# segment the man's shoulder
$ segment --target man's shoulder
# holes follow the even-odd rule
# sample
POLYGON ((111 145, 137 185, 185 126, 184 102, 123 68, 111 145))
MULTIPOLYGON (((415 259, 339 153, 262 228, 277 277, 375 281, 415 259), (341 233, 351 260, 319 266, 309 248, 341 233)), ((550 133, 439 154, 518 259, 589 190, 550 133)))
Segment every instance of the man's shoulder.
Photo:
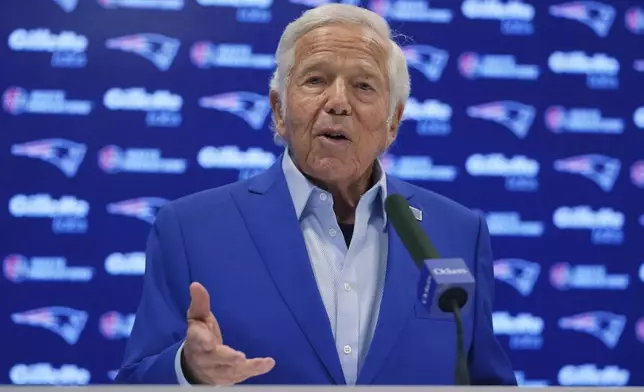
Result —
POLYGON ((207 189, 186 195, 167 203, 163 208, 174 210, 177 214, 181 215, 190 214, 188 215, 199 214, 207 211, 212 212, 218 208, 222 207, 232 200, 231 195, 243 189, 247 188, 247 181, 243 180, 207 189))
POLYGON ((435 212, 439 212, 444 216, 450 216, 470 220, 472 219, 479 220, 480 214, 474 210, 446 196, 414 184, 401 180, 397 178, 391 177, 390 180, 395 187, 413 195, 413 198, 409 204, 416 204, 424 208, 428 208, 435 212))

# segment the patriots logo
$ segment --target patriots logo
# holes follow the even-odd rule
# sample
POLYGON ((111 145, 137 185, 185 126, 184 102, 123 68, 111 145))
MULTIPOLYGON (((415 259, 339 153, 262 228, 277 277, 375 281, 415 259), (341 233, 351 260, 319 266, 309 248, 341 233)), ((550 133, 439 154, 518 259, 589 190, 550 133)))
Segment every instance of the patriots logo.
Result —
POLYGON ((500 259, 495 261, 493 266, 495 278, 509 285, 519 292, 522 296, 529 296, 532 292, 540 274, 541 270, 541 266, 537 263, 521 259, 500 259))
POLYGON ((428 45, 410 45, 402 47, 402 50, 407 61, 409 67, 413 68, 420 72, 430 81, 434 82, 439 80, 446 65, 449 59, 449 54, 447 51, 428 45))
POLYGON ((619 341, 626 323, 626 317, 624 316, 605 311, 596 311, 583 313, 568 317, 561 318, 558 322, 558 326, 563 329, 586 333, 602 341, 608 348, 613 349, 619 341))
POLYGON ((504 126, 511 131, 518 137, 522 139, 526 137, 533 123, 535 116, 535 107, 514 101, 504 100, 506 101, 499 101, 473 106, 467 108, 467 115, 473 118, 477 118, 492 121, 504 126))
POLYGON ((138 34, 109 39, 106 42, 106 47, 110 49, 114 49, 137 54, 145 58, 151 62, 161 71, 167 71, 172 64, 180 46, 180 41, 176 39, 158 34, 138 34))
POLYGON ((199 105, 204 108, 209 108, 227 112, 237 116, 245 121, 255 130, 261 130, 270 111, 270 104, 267 96, 262 95, 252 92, 231 92, 222 94, 199 98, 199 105))
POLYGON ((20 313, 15 313, 11 315, 12 321, 17 324, 44 328, 55 333, 65 340, 68 344, 72 345, 76 344, 80 336, 86 325, 89 313, 67 307, 56 306, 36 309, 20 313))
POLYGON ((554 161, 554 169, 563 173, 579 174, 589 179, 597 184, 600 188, 606 192, 611 191, 619 175, 621 167, 621 160, 598 154, 587 154, 554 161))
POLYGON ((56 167, 61 171, 69 178, 73 177, 77 174, 78 169, 84 158, 87 148, 85 144, 78 143, 69 140, 56 138, 50 139, 43 139, 20 144, 16 144, 11 147, 11 153, 15 156, 19 156, 38 159, 51 164, 56 167))
POLYGON ((69 13, 74 11, 75 10, 77 6, 79 1, 77 0, 54 0, 64 11, 69 13))
POLYGON ((151 224, 154 222, 159 209, 169 201, 165 199, 156 197, 144 197, 107 204, 107 212, 111 214, 119 215, 137 218, 151 224))
POLYGON ((609 5, 601 3, 597 1, 574 1, 571 2, 550 6, 549 11, 550 15, 577 21, 592 29, 599 37, 606 37, 610 30, 614 21, 616 13, 615 8, 609 5))

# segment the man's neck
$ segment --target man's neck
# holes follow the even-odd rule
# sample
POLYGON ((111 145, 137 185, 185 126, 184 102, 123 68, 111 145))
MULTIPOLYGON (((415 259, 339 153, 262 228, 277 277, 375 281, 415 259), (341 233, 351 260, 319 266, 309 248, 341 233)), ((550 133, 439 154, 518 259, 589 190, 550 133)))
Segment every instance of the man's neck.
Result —
POLYGON ((377 180, 374 175, 376 171, 373 163, 358 180, 345 183, 331 184, 324 183, 311 177, 306 175, 307 179, 317 186, 331 193, 334 202, 333 206, 338 222, 342 223, 353 224, 355 220, 355 214, 356 208, 361 197, 377 180))

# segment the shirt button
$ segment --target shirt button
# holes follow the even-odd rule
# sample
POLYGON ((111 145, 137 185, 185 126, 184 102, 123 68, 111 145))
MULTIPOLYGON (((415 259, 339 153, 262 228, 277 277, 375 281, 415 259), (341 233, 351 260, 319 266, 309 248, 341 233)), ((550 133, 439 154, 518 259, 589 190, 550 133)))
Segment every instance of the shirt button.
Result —
POLYGON ((346 292, 347 290, 347 292, 351 290, 351 285, 348 283, 344 283, 344 288, 346 292))
POLYGON ((338 232, 334 229, 330 229, 329 232, 329 234, 333 237, 335 237, 337 233, 338 232))
POLYGON ((349 345, 345 345, 343 349, 343 352, 348 355, 349 354, 351 354, 352 350, 351 346, 349 345))
POLYGON ((323 194, 320 194, 320 200, 325 201, 327 200, 327 195, 325 193, 321 193, 323 194))

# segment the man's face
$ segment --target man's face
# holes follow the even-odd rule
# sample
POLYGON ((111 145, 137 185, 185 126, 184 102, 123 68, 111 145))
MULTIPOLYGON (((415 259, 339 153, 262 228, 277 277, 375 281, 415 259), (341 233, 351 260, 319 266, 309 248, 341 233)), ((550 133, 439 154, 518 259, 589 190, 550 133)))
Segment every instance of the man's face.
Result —
POLYGON ((393 142, 403 107, 398 108, 390 124, 388 124, 390 93, 388 83, 387 64, 388 56, 386 43, 370 30, 357 26, 331 25, 314 29, 301 37, 296 43, 294 65, 291 71, 285 93, 284 102, 280 102, 276 92, 271 92, 271 103, 278 133, 285 139, 297 165, 304 173, 320 181, 339 184, 355 182, 365 175, 377 157, 393 142), (285 105, 284 118, 280 113, 280 105, 285 105))

